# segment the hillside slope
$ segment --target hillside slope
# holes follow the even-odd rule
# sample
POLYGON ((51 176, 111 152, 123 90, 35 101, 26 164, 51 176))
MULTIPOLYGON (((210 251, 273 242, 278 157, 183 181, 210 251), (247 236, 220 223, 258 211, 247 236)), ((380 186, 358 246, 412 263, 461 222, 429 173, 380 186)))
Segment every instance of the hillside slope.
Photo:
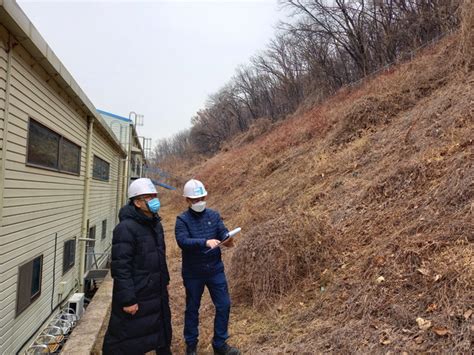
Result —
MULTIPOLYGON (((243 231, 235 248, 224 253, 233 297, 232 343, 237 344, 247 353, 379 352, 396 351, 443 351, 466 352, 473 348, 474 274, 474 152, 473 145, 474 77, 471 59, 466 57, 466 38, 456 34, 427 50, 411 62, 398 66, 357 88, 343 90, 323 104, 283 122, 265 134, 244 145, 236 145, 182 175, 199 177, 209 187, 209 206, 220 210, 229 228, 241 226, 243 231)), ((184 206, 176 195, 164 195, 164 199, 173 212, 184 206)), ((172 264, 178 261, 176 247, 171 246, 172 264)), ((209 334, 212 324, 206 320, 203 333, 209 334)), ((236 141, 250 141, 250 137, 239 137, 236 141)), ((169 232, 169 245, 174 243, 169 232)))

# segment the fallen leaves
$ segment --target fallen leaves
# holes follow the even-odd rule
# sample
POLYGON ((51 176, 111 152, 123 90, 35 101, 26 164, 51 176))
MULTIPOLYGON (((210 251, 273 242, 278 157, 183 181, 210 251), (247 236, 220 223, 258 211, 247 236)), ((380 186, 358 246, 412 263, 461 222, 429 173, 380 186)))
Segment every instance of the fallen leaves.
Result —
POLYGON ((378 284, 385 282, 385 278, 383 276, 379 276, 376 280, 376 283, 380 283, 378 284))
POLYGON ((449 334, 451 334, 453 333, 446 328, 446 327, 441 326, 437 326, 432 328, 432 331, 438 335, 439 336, 445 336, 449 334))
POLYGON ((430 276, 430 271, 428 269, 422 268, 418 268, 417 271, 421 274, 425 276, 430 276))
POLYGON ((426 320, 420 317, 419 317, 415 319, 417 320, 416 321, 418 325, 418 327, 422 330, 428 330, 432 325, 431 321, 430 320, 426 320))
POLYGON ((414 340, 416 344, 421 344, 423 341, 423 337, 421 336, 417 336, 414 340))
MULTIPOLYGON (((422 275, 428 277, 432 275, 431 271, 426 268, 417 268, 416 270, 422 275)), ((439 281, 442 277, 443 276, 439 274, 435 274, 433 278, 434 283, 435 282, 439 281)))
POLYGON ((463 316, 467 321, 473 313, 473 310, 469 309, 471 310, 466 311, 463 315, 463 316))

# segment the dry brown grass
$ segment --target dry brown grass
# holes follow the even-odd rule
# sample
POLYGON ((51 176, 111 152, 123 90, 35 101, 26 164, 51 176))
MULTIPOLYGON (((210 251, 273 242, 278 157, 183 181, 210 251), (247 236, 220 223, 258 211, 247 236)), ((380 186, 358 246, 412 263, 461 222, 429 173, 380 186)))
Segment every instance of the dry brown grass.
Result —
POLYGON ((326 269, 337 265, 337 250, 334 240, 335 236, 325 217, 299 211, 294 213, 288 211, 273 219, 254 226, 246 233, 246 242, 232 255, 230 273, 234 299, 240 302, 249 302, 255 307, 267 306, 270 302, 296 288, 301 281, 311 277, 319 278, 321 273, 326 269))
MULTIPOLYGON (((424 52, 422 56, 366 83, 356 90, 342 90, 325 103, 275 126, 273 130, 243 145, 232 147, 185 173, 203 179, 210 193, 208 205, 221 211, 229 228, 241 226, 244 231, 236 238, 237 246, 224 254, 235 305, 233 309, 232 340, 248 353, 303 353, 332 352, 336 353, 437 352, 468 353, 473 346, 474 265, 474 167, 473 128, 474 76, 472 70, 458 72, 453 65, 453 57, 460 40, 455 36, 424 52), (421 331, 416 321, 417 316, 432 322, 432 327, 421 331)), ((204 330, 209 334, 212 325, 208 321, 204 330)))
POLYGON ((474 2, 471 0, 464 0, 461 16, 463 20, 461 27, 461 45, 462 61, 464 64, 466 71, 473 70, 474 66, 474 2))

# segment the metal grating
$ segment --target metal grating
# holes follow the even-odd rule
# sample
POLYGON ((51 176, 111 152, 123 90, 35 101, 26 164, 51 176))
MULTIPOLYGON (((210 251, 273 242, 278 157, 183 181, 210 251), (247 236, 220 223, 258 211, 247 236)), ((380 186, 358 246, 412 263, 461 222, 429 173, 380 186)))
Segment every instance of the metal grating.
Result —
POLYGON ((89 270, 86 274, 84 278, 86 280, 90 280, 103 279, 108 274, 109 270, 107 269, 96 269, 92 270, 89 270))

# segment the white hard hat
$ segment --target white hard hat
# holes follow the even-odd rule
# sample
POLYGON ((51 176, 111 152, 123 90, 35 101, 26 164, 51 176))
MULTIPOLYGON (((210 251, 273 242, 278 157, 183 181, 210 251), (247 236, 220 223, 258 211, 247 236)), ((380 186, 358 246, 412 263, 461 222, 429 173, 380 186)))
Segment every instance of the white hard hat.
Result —
POLYGON ((183 194, 184 197, 193 198, 198 198, 202 197, 207 196, 207 192, 202 182, 198 180, 192 179, 191 179, 184 185, 183 194))
POLYGON ((132 182, 129 187, 128 192, 128 198, 133 198, 141 195, 150 194, 157 194, 157 190, 152 182, 149 178, 139 178, 132 182))

